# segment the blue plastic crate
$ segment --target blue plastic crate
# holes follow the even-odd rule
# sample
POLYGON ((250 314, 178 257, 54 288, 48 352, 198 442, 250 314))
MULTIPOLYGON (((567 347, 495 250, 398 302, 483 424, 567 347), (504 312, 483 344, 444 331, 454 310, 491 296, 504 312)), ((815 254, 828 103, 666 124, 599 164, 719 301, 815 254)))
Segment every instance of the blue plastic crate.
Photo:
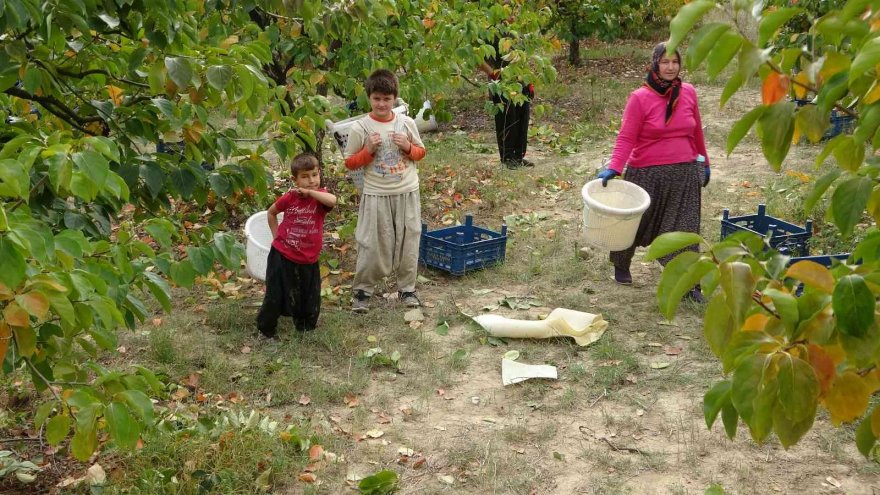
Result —
MULTIPOLYGON (((830 119, 830 126, 823 135, 823 140, 827 140, 843 133, 851 133, 855 126, 856 118, 841 112, 836 109, 832 109, 830 119)), ((793 102, 795 102, 798 107, 815 104, 812 101, 804 99, 794 99, 793 102)))
POLYGON ((476 270, 488 266, 503 263, 505 257, 507 236, 507 226, 503 223, 500 233, 487 229, 474 226, 472 216, 466 215, 464 225, 439 229, 429 232, 427 225, 423 223, 419 251, 419 262, 430 267, 446 271, 454 275, 462 275, 468 271, 476 270))
POLYGON ((809 249, 807 243, 812 234, 812 221, 808 220, 804 228, 773 217, 766 214, 766 208, 765 204, 759 204, 757 215, 750 215, 735 217, 730 217, 728 208, 724 210, 721 222, 721 240, 738 231, 749 231, 764 237, 770 234, 770 246, 784 254, 792 256, 809 256, 809 249))

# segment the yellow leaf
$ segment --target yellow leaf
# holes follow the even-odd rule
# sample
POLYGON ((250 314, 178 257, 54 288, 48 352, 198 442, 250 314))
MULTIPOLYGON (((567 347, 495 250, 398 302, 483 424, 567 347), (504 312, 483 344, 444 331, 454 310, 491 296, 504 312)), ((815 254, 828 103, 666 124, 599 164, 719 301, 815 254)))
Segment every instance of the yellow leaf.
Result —
POLYGON ((815 373, 820 385, 820 397, 824 397, 830 389, 831 384, 836 375, 836 370, 832 357, 821 347, 814 344, 809 344, 808 348, 809 358, 809 362, 815 373))
POLYGON ((797 144, 799 141, 801 136, 801 132, 800 128, 799 123, 796 119, 795 121, 794 131, 793 133, 791 141, 792 144, 797 144))
POLYGON ((872 432, 875 437, 880 437, 880 406, 874 408, 871 418, 871 426, 872 432))
POLYGON ((802 71, 795 75, 793 78, 794 83, 801 83, 799 84, 794 84, 794 91, 796 99, 801 99, 805 98, 808 92, 807 87, 810 86, 810 82, 809 77, 806 71, 802 71))
POLYGON ((322 44, 317 47, 317 48, 320 53, 325 56, 327 55, 328 50, 326 45, 322 44))
POLYGON ((324 79, 324 75, 320 72, 315 72, 310 75, 309 81, 314 85, 317 85, 321 83, 324 79))
POLYGON ((291 23, 290 36, 293 38, 299 37, 301 33, 302 27, 300 23, 295 21, 291 23))
POLYGON ((48 313, 49 307, 49 301, 45 294, 40 292, 32 291, 18 297, 17 300, 20 304, 30 315, 34 316, 39 320, 45 319, 48 313))
POLYGON ((876 101, 880 100, 880 83, 876 79, 873 84, 869 90, 863 98, 863 102, 865 105, 869 105, 876 102, 876 101))
POLYGON ((551 45, 553 46, 555 50, 560 50, 562 47, 561 41, 557 38, 554 37, 551 41, 551 45))
POLYGON ((231 35, 220 43, 221 48, 226 49, 227 49, 231 46, 238 43, 240 38, 236 35, 231 35))
POLYGON ((785 277, 793 278, 801 281, 808 286, 816 288, 828 294, 832 294, 834 285, 834 280, 829 270, 825 267, 813 261, 806 260, 795 263, 787 271, 785 277))
POLYGON ((853 371, 849 371, 835 379, 829 392, 824 399, 824 403, 830 414, 832 423, 836 426, 844 422, 849 422, 861 417, 867 409, 869 401, 869 390, 861 377, 853 371))
POLYGON ((819 73, 820 76, 823 81, 828 81, 833 76, 838 73, 848 70, 851 65, 851 59, 847 56, 837 52, 827 52, 825 56, 826 58, 819 73))
POLYGON ((107 85, 107 91, 111 99, 117 107, 122 104, 122 99, 123 89, 112 85, 107 85))
POLYGON ((512 45, 512 40, 508 39, 509 38, 506 38, 502 39, 499 45, 501 53, 505 53, 509 52, 512 45))
POLYGON ((4 318, 10 326, 19 327, 26 327, 30 325, 29 315, 17 302, 13 301, 7 305, 3 313, 4 318))

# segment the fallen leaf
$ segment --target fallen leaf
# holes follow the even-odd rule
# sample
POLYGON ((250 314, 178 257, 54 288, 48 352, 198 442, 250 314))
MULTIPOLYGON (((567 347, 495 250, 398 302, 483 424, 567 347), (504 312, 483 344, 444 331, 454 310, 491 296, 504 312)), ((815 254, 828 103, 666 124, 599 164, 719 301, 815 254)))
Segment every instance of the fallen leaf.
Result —
POLYGON ((380 413, 377 419, 377 423, 382 424, 387 424, 391 423, 391 418, 387 416, 388 415, 384 413, 380 413))
POLYGON ((185 381, 185 384, 194 389, 198 388, 200 380, 200 373, 191 373, 185 381))
POLYGON ((311 401, 310 397, 308 395, 302 394, 298 402, 300 405, 305 406, 309 405, 311 401))
POLYGON ((436 388, 436 393, 440 396, 444 396, 446 392, 445 389, 439 388, 437 390, 436 388))
POLYGON ((670 366, 670 363, 666 362, 652 362, 649 366, 653 369, 662 369, 666 368, 670 366))
POLYGON ((598 362, 597 361, 597 366, 600 367, 607 367, 616 366, 620 365, 622 361, 620 360, 603 360, 598 362))
POLYGON ((507 359, 512 361, 516 361, 520 356, 520 352, 517 350, 510 350, 504 354, 503 359, 507 359))
POLYGON ((638 380, 636 376, 632 374, 627 374, 624 380, 632 384, 634 384, 638 383, 638 380))
POLYGON ((645 413, 646 412, 642 409, 637 409, 636 411, 636 415, 639 416, 643 416, 645 413))
POLYGON ((421 322, 423 321, 412 321, 410 322, 409 323, 409 327, 413 329, 417 329, 421 327, 423 323, 421 322))
POLYGON ((414 455, 414 453, 413 449, 406 447, 399 447, 398 452, 399 455, 410 457, 414 455))
POLYGON ((250 354, 251 352, 251 348, 248 346, 243 346, 240 351, 243 354, 250 354))
POLYGON ((421 457, 415 461, 412 465, 413 469, 419 469, 423 467, 426 463, 426 459, 425 457, 421 457))
POLYGON ((424 321, 424 315, 418 307, 409 311, 404 314, 404 322, 420 321, 424 321))
POLYGON ((298 479, 303 482, 308 483, 314 483, 317 479, 316 475, 314 473, 308 472, 304 472, 300 474, 299 473, 298 479))
POLYGON ((830 476, 826 477, 827 482, 836 488, 840 488, 841 485, 839 481, 834 478, 830 476))
POLYGON ((411 416, 413 411, 411 406, 406 404, 403 405, 399 406, 399 408, 400 412, 405 416, 411 416))
POLYGON ((162 325, 162 318, 153 318, 152 320, 152 324, 157 327, 162 325))
POLYGON ((382 437, 385 433, 383 431, 376 429, 366 431, 365 436, 374 439, 382 437))
POLYGON ((317 461, 322 460, 324 451, 322 445, 315 444, 310 447, 308 453, 309 457, 309 461, 317 461))
POLYGON ((478 396, 473 396, 469 399, 471 400, 472 404, 477 405, 481 404, 480 403, 480 397, 478 396))
POLYGON ((438 480, 446 484, 450 485, 454 484, 454 477, 450 475, 438 475, 438 480))
POLYGON ((435 425, 433 428, 439 431, 446 431, 448 430, 444 427, 439 425, 435 425))
POLYGON ((349 408, 353 408, 359 405, 359 400, 357 396, 353 394, 346 394, 344 398, 344 402, 349 408))
POLYGON ((682 351, 682 348, 680 347, 667 346, 664 350, 664 351, 666 355, 675 356, 679 355, 682 351))
POLYGON ((660 343, 655 342, 651 342, 644 345, 651 347, 658 347, 656 348, 663 347, 664 346, 660 343))
POLYGON ((334 415, 330 415, 329 418, 330 421, 334 423, 338 423, 341 421, 341 417, 334 415))
POLYGON ((372 335, 371 335, 367 337, 367 341, 371 343, 375 343, 378 340, 376 336, 372 335))

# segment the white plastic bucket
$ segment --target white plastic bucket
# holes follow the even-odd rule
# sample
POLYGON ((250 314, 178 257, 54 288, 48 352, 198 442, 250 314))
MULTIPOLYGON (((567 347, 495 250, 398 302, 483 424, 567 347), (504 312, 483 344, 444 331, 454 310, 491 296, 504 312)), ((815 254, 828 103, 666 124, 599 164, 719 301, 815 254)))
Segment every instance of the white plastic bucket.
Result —
POLYGON ((585 241, 596 248, 611 251, 619 251, 632 247, 643 214, 650 205, 650 197, 646 191, 633 183, 622 180, 609 180, 607 186, 603 188, 601 179, 596 179, 585 184, 581 190, 584 204, 583 219, 585 241))
MULTIPOLYGON (((266 211, 261 211, 253 215, 246 221, 244 230, 246 239, 246 272, 252 277, 265 282, 266 277, 267 260, 271 247, 273 237, 269 228, 266 211)), ((279 224, 283 218, 283 212, 277 215, 279 224)))

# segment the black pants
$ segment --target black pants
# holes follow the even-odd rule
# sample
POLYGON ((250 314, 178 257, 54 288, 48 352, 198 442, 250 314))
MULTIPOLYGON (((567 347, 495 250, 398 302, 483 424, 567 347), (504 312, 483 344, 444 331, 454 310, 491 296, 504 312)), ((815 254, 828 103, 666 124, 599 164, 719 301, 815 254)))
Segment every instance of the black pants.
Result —
POLYGON ((320 311, 321 295, 321 278, 318 263, 308 264, 298 264, 287 259, 273 247, 269 253, 267 263, 266 292, 263 303, 257 318, 257 325, 260 332, 268 337, 276 334, 277 321, 280 316, 292 316, 296 328, 301 331, 313 330, 316 326, 320 311))
POLYGON ((526 152, 527 144, 530 106, 530 102, 526 101, 519 106, 515 105, 508 99, 496 94, 491 94, 492 101, 496 104, 502 103, 504 108, 495 115, 495 124, 496 136, 501 162, 522 160, 526 152))

